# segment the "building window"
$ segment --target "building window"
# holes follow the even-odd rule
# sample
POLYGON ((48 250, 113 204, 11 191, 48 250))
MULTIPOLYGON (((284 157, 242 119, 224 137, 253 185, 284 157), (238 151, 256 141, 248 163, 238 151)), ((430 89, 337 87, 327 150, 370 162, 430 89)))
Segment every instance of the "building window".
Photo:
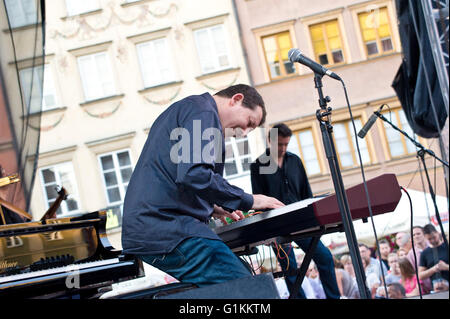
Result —
POLYGON ((100 9, 100 8, 98 0, 66 0, 67 15, 72 16, 97 10, 100 9))
POLYGON ((43 80, 43 73, 44 69, 42 65, 30 68, 26 68, 19 71, 20 82, 22 90, 23 98, 28 109, 30 113, 40 112, 42 108, 42 96, 43 88, 42 90, 43 80))
MULTIPOLYGON (((383 122, 385 131, 391 157, 396 157, 416 153, 416 149, 413 143, 402 134, 394 129, 393 129, 391 125, 384 121, 383 122)), ((391 110, 391 112, 383 112, 383 115, 388 119, 396 126, 406 132, 409 136, 414 137, 414 133, 408 123, 403 109, 399 108, 397 109, 391 110)))
POLYGON ((358 17, 361 30, 362 38, 368 56, 374 56, 394 51, 387 8, 385 7, 369 12, 363 12, 358 14, 358 17))
POLYGON ((142 76, 145 88, 173 81, 174 79, 173 62, 166 38, 162 38, 142 43, 136 45, 139 62, 142 76))
POLYGON ((42 99, 42 111, 54 108, 57 106, 56 92, 54 84, 53 75, 50 67, 47 63, 44 68, 43 94, 42 99))
POLYGON ((14 28, 23 26, 37 23, 37 19, 36 0, 6 0, 5 4, 9 21, 11 28, 14 28))
POLYGON ((241 138, 236 138, 230 137, 225 142, 225 158, 224 177, 228 178, 232 177, 233 178, 250 172, 251 156, 248 139, 247 137, 241 138))
POLYGON ((62 201, 57 213, 58 216, 79 212, 79 203, 77 186, 72 164, 71 162, 66 162, 52 166, 40 169, 41 182, 43 187, 43 192, 46 199, 47 209, 51 206, 58 196, 57 190, 57 186, 61 186, 65 188, 68 194, 67 200, 62 201))
POLYGON ((289 32, 284 32, 276 34, 263 37, 262 40, 265 56, 266 63, 269 70, 270 76, 272 79, 274 78, 286 76, 295 73, 295 68, 293 64, 289 59, 288 55, 288 51, 292 48, 292 44, 291 39, 289 32))
MULTIPOLYGON (((350 120, 343 122, 335 123, 333 126, 335 144, 340 162, 341 168, 348 168, 353 167, 359 165, 359 156, 358 156, 355 138, 352 122, 350 120)), ((371 163, 370 153, 369 152, 366 141, 363 139, 359 139, 358 142, 359 147, 363 164, 371 163)), ((361 121, 359 118, 354 120, 357 133, 362 127, 361 121)))
POLYGON ((311 129, 306 129, 298 132, 294 132, 291 139, 287 150, 299 156, 301 159, 305 168, 306 172, 308 176, 319 174, 321 173, 321 169, 318 157, 318 153, 317 150, 311 129))
POLYGON ((323 65, 331 65, 336 64, 343 63, 345 59, 344 60, 343 48, 340 33, 338 19, 329 21, 317 24, 310 25, 309 28, 311 36, 315 57, 318 62, 323 65))
POLYGON ((110 96, 115 95, 115 88, 113 78, 113 74, 108 56, 105 52, 92 54, 78 57, 78 64, 83 88, 86 101, 88 101, 110 96))
POLYGON ((231 65, 230 57, 223 23, 215 26, 194 30, 194 36, 201 69, 203 74, 214 72, 229 68, 231 65))
POLYGON ((100 155, 99 160, 107 199, 108 205, 118 205, 122 204, 133 169, 131 164, 130 155, 128 149, 100 155))
POLYGON ((19 75, 24 99, 27 106, 32 113, 51 109, 56 107, 57 103, 55 89, 52 73, 49 65, 43 66, 41 65, 30 68, 26 68, 19 71, 19 75), (45 75, 42 75, 43 71, 45 75))

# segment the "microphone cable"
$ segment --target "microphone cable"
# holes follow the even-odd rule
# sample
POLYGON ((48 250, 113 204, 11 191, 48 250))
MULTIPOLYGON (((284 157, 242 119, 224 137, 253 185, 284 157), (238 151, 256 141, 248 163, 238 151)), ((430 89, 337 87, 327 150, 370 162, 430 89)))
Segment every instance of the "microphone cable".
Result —
POLYGON ((414 241, 413 236, 413 208, 412 201, 410 196, 404 187, 400 187, 402 191, 404 191, 406 194, 409 200, 410 204, 410 210, 411 214, 410 216, 411 220, 410 225, 410 229, 411 235, 410 233, 411 238, 411 242, 414 258, 415 267, 415 272, 418 288, 419 286, 419 291, 420 299, 423 299, 422 292, 422 285, 421 285, 418 273, 418 268, 417 257, 415 249, 414 241))
POLYGON ((382 280, 387 298, 388 298, 388 294, 385 277, 383 266, 383 262, 381 257, 378 238, 375 225, 373 219, 373 215, 370 198, 365 177, 365 174, 359 145, 358 140, 357 132, 354 120, 351 109, 346 86, 342 78, 340 81, 342 84, 344 90, 346 101, 350 116, 354 132, 354 139, 355 137, 357 151, 360 164, 362 179, 368 205, 370 217, 375 238, 376 246, 376 254, 379 260, 380 268, 381 272, 382 280))

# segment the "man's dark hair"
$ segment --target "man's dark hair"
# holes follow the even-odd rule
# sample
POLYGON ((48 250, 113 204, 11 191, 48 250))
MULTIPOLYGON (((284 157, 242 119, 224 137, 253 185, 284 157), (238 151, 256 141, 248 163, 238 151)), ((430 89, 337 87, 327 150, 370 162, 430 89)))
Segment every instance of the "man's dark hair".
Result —
POLYGON ((397 282, 395 282, 388 285, 388 286, 393 288, 395 291, 400 292, 400 293, 404 298, 406 295, 406 291, 403 285, 397 282))
POLYGON ((389 242, 385 239, 383 239, 379 241, 379 244, 388 244, 389 246, 389 242))
POLYGON ((244 95, 244 98, 242 102, 242 105, 254 111, 258 105, 262 108, 262 118, 259 127, 265 123, 266 116, 266 112, 265 105, 263 99, 256 89, 248 85, 242 84, 237 84, 224 89, 214 94, 218 96, 230 98, 234 95, 240 93, 244 95))
POLYGON ((435 228, 432 224, 428 224, 423 227, 424 234, 430 235, 431 234, 435 232, 437 232, 435 228))
POLYGON ((362 243, 358 243, 358 247, 365 247, 365 248, 370 250, 370 249, 366 244, 362 243))
POLYGON ((281 123, 274 125, 273 128, 278 130, 278 136, 287 137, 288 137, 292 136, 292 132, 290 128, 285 124, 284 123, 281 123))

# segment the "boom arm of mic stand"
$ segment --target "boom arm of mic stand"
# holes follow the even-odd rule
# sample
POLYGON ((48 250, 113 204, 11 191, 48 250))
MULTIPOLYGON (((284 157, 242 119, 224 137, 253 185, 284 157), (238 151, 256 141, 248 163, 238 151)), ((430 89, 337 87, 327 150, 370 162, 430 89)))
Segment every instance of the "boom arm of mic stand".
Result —
POLYGON ((447 167, 449 167, 449 164, 443 160, 436 156, 434 152, 426 148, 414 139, 407 134, 407 133, 396 126, 391 122, 383 115, 380 112, 376 111, 373 113, 375 114, 381 119, 391 125, 394 129, 398 131, 411 141, 416 147, 435 158, 440 162, 447 167))
POLYGON ((434 191, 432 187, 431 181, 426 167, 426 163, 424 157, 425 153, 430 155, 439 161, 443 164, 448 167, 448 163, 438 158, 431 150, 427 149, 422 145, 409 136, 407 133, 400 129, 392 123, 385 117, 379 112, 373 112, 381 119, 391 125, 394 129, 398 131, 406 137, 418 148, 417 155, 421 160, 424 166, 424 169, 428 184, 431 197, 434 205, 436 217, 438 221, 446 248, 448 251, 448 242, 446 238, 442 223, 437 205, 434 191))

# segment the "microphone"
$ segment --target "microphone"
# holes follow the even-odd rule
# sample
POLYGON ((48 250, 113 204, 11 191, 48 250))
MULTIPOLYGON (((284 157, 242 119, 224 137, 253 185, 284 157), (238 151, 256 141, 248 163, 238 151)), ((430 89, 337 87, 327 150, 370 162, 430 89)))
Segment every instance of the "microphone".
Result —
POLYGON ((379 114, 378 114, 382 109, 384 105, 385 104, 381 105, 379 109, 372 114, 369 119, 360 131, 359 130, 358 137, 363 138, 365 137, 367 133, 376 121, 378 117, 379 114))
POLYGON ((297 62, 306 66, 313 70, 314 72, 319 74, 322 75, 327 75, 337 80, 341 81, 341 78, 336 74, 328 69, 324 67, 320 64, 303 55, 301 51, 298 49, 290 49, 288 53, 289 58, 292 63, 297 62))

